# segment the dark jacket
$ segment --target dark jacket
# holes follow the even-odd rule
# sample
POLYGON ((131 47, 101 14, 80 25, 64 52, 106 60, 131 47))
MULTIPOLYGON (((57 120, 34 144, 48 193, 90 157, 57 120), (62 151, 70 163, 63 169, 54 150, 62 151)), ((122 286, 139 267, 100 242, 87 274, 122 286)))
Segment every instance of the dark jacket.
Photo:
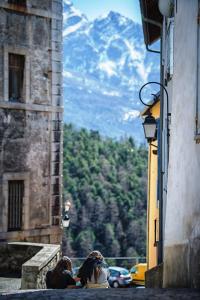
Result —
POLYGON ((72 277, 70 272, 66 270, 62 271, 63 272, 59 274, 53 270, 49 270, 46 275, 46 285, 48 289, 63 289, 67 288, 68 285, 76 285, 76 283, 74 279, 72 277))

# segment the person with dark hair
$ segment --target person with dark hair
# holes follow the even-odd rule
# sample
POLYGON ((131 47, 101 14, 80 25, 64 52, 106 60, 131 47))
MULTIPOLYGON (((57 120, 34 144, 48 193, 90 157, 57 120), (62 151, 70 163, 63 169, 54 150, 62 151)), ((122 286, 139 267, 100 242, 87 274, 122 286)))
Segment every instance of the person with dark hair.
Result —
POLYGON ((58 262, 54 269, 48 271, 46 275, 46 285, 48 289, 60 289, 71 288, 75 288, 76 284, 76 281, 73 279, 72 274, 72 263, 69 257, 63 256, 58 262))
POLYGON ((79 277, 81 283, 83 287, 88 288, 107 288, 109 287, 108 278, 109 274, 107 266, 102 255, 99 251, 92 251, 88 256, 80 268, 77 277, 79 277))

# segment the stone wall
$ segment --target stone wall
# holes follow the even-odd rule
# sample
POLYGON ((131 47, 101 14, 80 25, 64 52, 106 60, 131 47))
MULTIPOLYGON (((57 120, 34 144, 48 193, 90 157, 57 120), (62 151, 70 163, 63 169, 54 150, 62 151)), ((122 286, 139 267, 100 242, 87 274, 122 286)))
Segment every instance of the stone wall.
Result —
MULTIPOLYGON (((47 245, 42 245, 42 249, 33 257, 25 263, 22 266, 22 274, 21 289, 45 289, 46 287, 45 279, 47 271, 55 266, 58 261, 60 257, 60 246, 58 245, 49 245, 45 244, 47 245)), ((42 244, 38 244, 39 248, 42 244)))
POLYGON ((47 271, 55 266, 58 261, 60 257, 60 246, 51 244, 22 243, 10 243, 6 244, 0 244, 0 275, 9 274, 13 274, 21 276, 21 289, 45 289, 46 287, 45 279, 47 271))
POLYGON ((62 0, 26 0, 26 6, 9 4, 7 0, 0 0, 0 7, 0 208, 0 241, 25 241, 47 243, 59 243, 61 235, 60 224, 62 188, 62 94, 62 66, 61 62, 62 40, 62 0), (10 180, 24 180, 24 191, 21 229, 8 229, 8 217, 9 195, 8 186, 10 180), (9 99, 9 57, 10 53, 24 56, 23 95, 19 101, 9 99))
POLYGON ((13 274, 21 276, 22 266, 23 264, 31 258, 38 252, 42 249, 42 248, 43 247, 30 244, 27 245, 18 243, 8 243, 10 244, 5 243, 1 243, 0 246, 0 273, 1 275, 8 274, 13 274))

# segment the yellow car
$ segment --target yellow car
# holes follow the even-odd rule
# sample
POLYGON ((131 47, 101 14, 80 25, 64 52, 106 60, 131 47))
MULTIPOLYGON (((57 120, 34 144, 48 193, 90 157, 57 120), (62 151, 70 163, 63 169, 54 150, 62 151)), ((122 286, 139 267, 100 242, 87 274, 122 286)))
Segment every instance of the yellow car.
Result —
POLYGON ((132 280, 132 284, 139 285, 145 285, 145 273, 147 270, 147 263, 140 263, 132 267, 130 271, 132 280))

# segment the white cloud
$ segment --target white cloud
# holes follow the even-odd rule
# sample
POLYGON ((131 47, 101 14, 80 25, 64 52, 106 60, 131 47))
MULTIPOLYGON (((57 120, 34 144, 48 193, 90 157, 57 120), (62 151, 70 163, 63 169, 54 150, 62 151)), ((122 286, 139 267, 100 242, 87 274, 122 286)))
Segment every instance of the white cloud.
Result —
POLYGON ((139 64, 137 64, 136 67, 137 71, 141 78, 143 82, 144 82, 148 81, 148 77, 151 72, 151 66, 150 64, 147 68, 144 64, 145 63, 141 64, 143 63, 139 64))
POLYGON ((70 78, 74 77, 73 76, 72 73, 71 73, 67 71, 63 70, 63 77, 70 78))
POLYGON ((131 64, 135 67, 138 74, 140 78, 141 83, 140 84, 145 82, 148 81, 148 77, 152 70, 152 64, 146 66, 145 63, 146 52, 144 46, 139 45, 135 40, 133 45, 132 43, 130 43, 127 39, 125 42, 130 54, 132 61, 130 64, 131 64), (137 47, 138 49, 135 48, 137 47))
POLYGON ((63 2, 67 5, 71 5, 73 3, 69 0, 63 0, 63 2))
POLYGON ((80 28, 83 24, 83 22, 80 22, 72 26, 66 28, 63 32, 63 37, 65 37, 71 33, 74 32, 80 28))
POLYGON ((126 121, 130 121, 136 118, 140 115, 140 112, 136 110, 131 110, 127 112, 126 111, 123 117, 123 120, 126 121))
POLYGON ((108 74, 108 76, 111 76, 116 75, 116 64, 113 62, 109 60, 102 62, 99 64, 99 68, 108 74))
POLYGON ((141 49, 140 51, 135 49, 134 45, 132 44, 127 40, 125 40, 125 43, 129 51, 130 55, 133 60, 143 61, 145 57, 145 52, 143 50, 145 49, 141 49))
POLYGON ((119 97, 117 96, 121 96, 121 94, 117 91, 103 91, 104 96, 105 95, 119 97))

